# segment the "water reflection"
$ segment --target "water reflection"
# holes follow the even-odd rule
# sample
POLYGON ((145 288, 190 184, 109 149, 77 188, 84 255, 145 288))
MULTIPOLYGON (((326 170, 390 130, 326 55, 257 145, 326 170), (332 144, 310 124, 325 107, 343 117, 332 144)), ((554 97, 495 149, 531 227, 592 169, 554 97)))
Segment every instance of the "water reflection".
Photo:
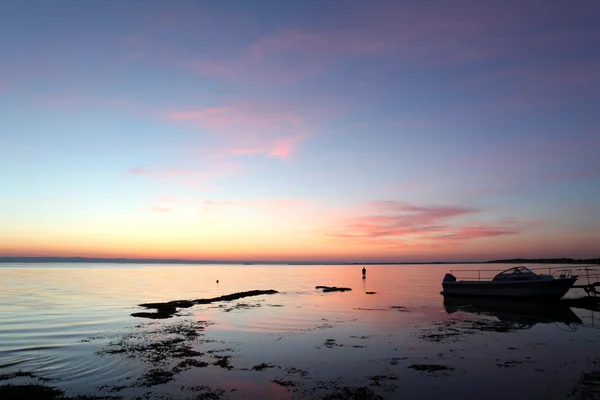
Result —
POLYGON ((566 305, 556 302, 551 303, 509 299, 485 298, 450 296, 444 297, 444 308, 448 314, 460 311, 480 315, 494 316, 501 321, 513 323, 520 329, 528 329, 539 323, 543 324, 556 323, 563 323, 567 325, 574 324, 582 324, 582 320, 566 305))
MULTIPOLYGON (((565 398, 572 393, 572 386, 590 367, 590 360, 600 360, 599 332, 580 329, 574 335, 538 325, 533 332, 515 330, 551 322, 563 322, 582 327, 570 306, 585 323, 598 321, 597 311, 581 310, 580 299, 554 308, 536 304, 532 312, 525 303, 507 304, 474 299, 450 299, 440 308, 440 280, 448 266, 368 266, 368 279, 362 279, 361 266, 184 266, 174 265, 130 266, 74 265, 64 266, 0 267, 0 375, 24 372, 56 380, 56 386, 74 393, 121 397, 265 399, 304 398, 371 398, 434 398, 443 392, 445 398, 565 398), (276 289, 278 294, 219 304, 198 305, 182 310, 181 316, 166 320, 140 320, 130 316, 140 303, 217 297, 257 289, 276 289), (353 291, 325 293, 314 288, 318 285, 350 287, 353 291), (187 327, 208 324, 196 334, 187 327), (447 315, 457 311, 486 315, 447 315)), ((498 269, 498 265, 467 265, 468 268, 498 269)), ((0 380, 1 388, 18 380, 0 380)))

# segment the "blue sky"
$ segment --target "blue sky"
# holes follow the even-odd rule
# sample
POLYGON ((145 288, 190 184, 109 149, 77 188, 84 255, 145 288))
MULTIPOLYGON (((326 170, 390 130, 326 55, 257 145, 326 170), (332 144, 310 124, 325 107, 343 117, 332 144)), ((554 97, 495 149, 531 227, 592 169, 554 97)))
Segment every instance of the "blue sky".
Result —
POLYGON ((116 1, 93 2, 55 1, 12 2, 0 5, 0 25, 2 61, 0 65, 0 173, 2 177, 0 255, 59 255, 288 260, 395 261, 480 260, 509 257, 597 257, 600 240, 600 88, 600 3, 585 0, 573 5, 558 1, 461 1, 288 2, 116 1))

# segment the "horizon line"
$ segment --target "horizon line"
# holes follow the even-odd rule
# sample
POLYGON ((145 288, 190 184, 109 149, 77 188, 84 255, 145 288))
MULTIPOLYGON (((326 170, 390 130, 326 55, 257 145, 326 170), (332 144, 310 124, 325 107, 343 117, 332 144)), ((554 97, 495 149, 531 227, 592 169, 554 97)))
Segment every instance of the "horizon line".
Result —
POLYGON ((600 263, 600 258, 577 259, 565 257, 555 258, 514 258, 493 260, 477 261, 374 261, 325 261, 321 260, 305 261, 275 260, 276 261, 256 260, 224 260, 164 258, 138 258, 116 257, 92 257, 74 256, 70 257, 54 256, 0 256, 0 263, 20 262, 27 263, 39 262, 41 263, 64 262, 79 262, 98 263, 102 262, 111 263, 160 263, 183 264, 240 264, 244 265, 263 264, 311 265, 388 265, 431 264, 470 264, 493 263, 596 263, 600 263))

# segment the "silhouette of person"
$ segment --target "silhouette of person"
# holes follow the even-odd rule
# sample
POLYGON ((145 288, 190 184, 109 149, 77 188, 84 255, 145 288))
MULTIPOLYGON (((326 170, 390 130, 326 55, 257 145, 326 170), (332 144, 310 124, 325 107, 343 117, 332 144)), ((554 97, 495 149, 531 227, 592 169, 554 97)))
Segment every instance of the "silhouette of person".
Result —
POLYGON ((364 267, 363 266, 362 271, 363 279, 366 278, 366 268, 364 267))

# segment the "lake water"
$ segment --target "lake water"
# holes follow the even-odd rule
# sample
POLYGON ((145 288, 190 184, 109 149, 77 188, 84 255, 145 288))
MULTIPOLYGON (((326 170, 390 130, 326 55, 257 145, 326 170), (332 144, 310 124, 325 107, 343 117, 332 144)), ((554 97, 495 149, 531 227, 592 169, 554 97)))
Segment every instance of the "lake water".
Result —
MULTIPOLYGON (((493 302, 447 301, 440 295, 442 276, 450 269, 504 269, 514 265, 435 265, 367 266, 367 279, 362 279, 360 266, 216 265, 193 265, 63 264, 0 264, 0 385, 40 384, 61 389, 68 397, 85 394, 121 398, 199 398, 252 399, 431 398, 442 395, 446 398, 529 399, 599 398, 600 356, 600 313, 579 308, 497 304, 493 302), (130 314, 141 311, 140 303, 209 298, 256 289, 275 289, 280 293, 183 308, 170 319, 135 318, 130 314), (353 291, 325 293, 314 288, 318 285, 349 287, 353 291)), ((583 296, 572 289, 568 296, 583 296)))

